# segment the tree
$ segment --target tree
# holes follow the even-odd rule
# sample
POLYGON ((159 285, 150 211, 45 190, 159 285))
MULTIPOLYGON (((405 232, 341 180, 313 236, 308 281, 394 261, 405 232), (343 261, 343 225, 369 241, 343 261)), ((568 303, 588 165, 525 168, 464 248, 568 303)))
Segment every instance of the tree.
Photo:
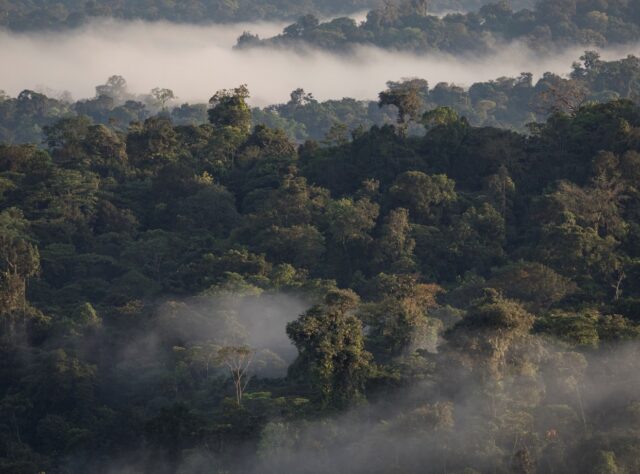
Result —
POLYGON ((288 105, 297 106, 304 106, 310 104, 317 103, 312 93, 306 93, 304 89, 298 88, 291 92, 290 96, 290 100, 288 105))
POLYGON ((461 274, 467 269, 473 268, 478 272, 486 272, 491 268, 502 263, 505 256, 504 244, 506 239, 504 220, 498 211, 486 202, 478 208, 472 207, 466 210, 461 216, 457 217, 454 224, 448 231, 446 237, 447 241, 446 246, 449 258, 453 260, 455 269, 461 274))
POLYGON ((170 89, 156 87, 156 88, 152 89, 151 94, 156 101, 160 106, 162 110, 166 110, 166 106, 167 102, 174 100, 176 98, 173 91, 170 89))
MULTIPOLYGON (((210 231, 215 235, 226 236, 237 223, 239 218, 234 197, 227 189, 222 186, 210 183, 208 184, 202 183, 197 191, 182 201, 177 207, 176 212, 177 212, 176 219, 178 219, 191 229, 206 229, 210 231)), ((159 192, 164 192, 160 188, 159 192)))
POLYGON ((498 380, 505 376, 509 368, 514 369, 525 367, 525 361, 518 355, 525 344, 534 323, 534 317, 523 308, 518 302, 506 299, 496 291, 489 289, 482 298, 475 300, 466 316, 445 334, 446 344, 443 349, 445 356, 478 375, 481 381, 498 380))
POLYGON ((501 291, 509 298, 520 300, 530 311, 541 311, 546 310, 567 296, 576 293, 578 289, 577 285, 569 279, 557 273, 550 268, 540 263, 520 261, 503 267, 495 271, 486 284, 501 291))
POLYGON ((219 349, 217 353, 217 361, 220 365, 224 365, 230 372, 234 386, 237 405, 241 407, 244 392, 249 382, 250 377, 248 372, 254 357, 255 351, 248 347, 244 346, 226 346, 219 349))
POLYGON ((375 225, 375 221, 378 216, 379 210, 379 206, 366 198, 355 201, 349 198, 344 198, 339 200, 330 202, 327 207, 326 216, 329 227, 329 231, 336 242, 346 249, 347 244, 351 242, 366 242, 371 240, 369 233, 375 225))
POLYGON ((40 256, 37 248, 31 241, 27 234, 29 223, 24 217, 21 210, 14 208, 2 211, 0 215, 0 314, 7 315, 13 311, 26 309, 26 294, 27 280, 40 272, 40 256))
POLYGON ((342 276, 346 282, 351 277, 353 270, 353 262, 366 255, 367 244, 373 240, 369 233, 375 226, 379 211, 379 205, 372 202, 367 198, 362 198, 355 201, 351 197, 329 202, 326 208, 325 217, 327 228, 334 245, 328 245, 327 247, 335 262, 344 269, 342 276))
POLYGON ((128 95, 127 90, 127 81, 121 76, 115 75, 108 78, 107 82, 104 85, 96 86, 96 97, 106 96, 110 97, 117 102, 121 102, 125 100, 128 95))
POLYGON ((387 82, 387 89, 379 94, 379 107, 390 105, 397 107, 398 111, 397 123, 401 126, 401 130, 405 130, 406 126, 409 121, 417 121, 425 103, 425 98, 428 92, 428 85, 427 81, 419 79, 409 79, 402 82, 387 82))
POLYGON ((439 321, 429 317, 428 312, 438 306, 436 300, 437 295, 443 291, 438 285, 419 283, 414 276, 380 274, 375 279, 375 285, 372 290, 375 296, 375 302, 362 305, 358 314, 365 324, 367 336, 366 340, 368 345, 377 357, 385 361, 400 356, 409 355, 418 350, 425 350, 435 351, 441 325, 439 321))
POLYGON ((507 169, 504 165, 501 165, 496 174, 490 176, 487 180, 487 187, 492 199, 494 207, 499 210, 504 218, 505 218, 510 207, 512 198, 515 192, 515 183, 511 178, 507 169))
POLYGON ((380 239, 378 240, 375 259, 377 264, 384 268, 389 269, 395 273, 407 273, 415 270, 415 257, 413 252, 415 248, 415 241, 411 236, 411 225, 409 219, 409 211, 402 208, 398 208, 391 211, 385 218, 380 239))
POLYGON ((587 89, 583 83, 575 80, 565 79, 551 73, 545 73, 536 86, 536 96, 534 100, 537 112, 546 115, 556 113, 575 114, 581 106, 585 103, 587 96, 587 89))
POLYGON ((84 151, 88 159, 88 168, 103 177, 117 177, 121 179, 129 169, 128 158, 124 141, 120 134, 119 134, 109 127, 102 125, 89 126, 85 140, 84 151))
POLYGON ((132 124, 127 135, 127 152, 132 164, 141 169, 152 174, 164 166, 169 162, 174 161, 178 152, 177 146, 178 136, 171 122, 165 117, 156 116, 145 120, 144 124, 132 124))
POLYGON ((260 45, 261 41, 259 35, 253 34, 249 31, 244 31, 238 38, 234 47, 238 49, 248 49, 260 45))
MULTIPOLYGON (((625 234, 626 224, 621 216, 621 208, 625 197, 626 185, 617 178, 608 178, 604 173, 600 173, 592 180, 592 184, 586 188, 582 188, 568 181, 562 181, 558 183, 555 191, 546 196, 553 201, 553 206, 561 212, 568 212, 577 218, 577 223, 586 227, 590 227, 601 236, 611 235, 619 237, 625 234)), ((549 213, 548 219, 553 218, 553 214, 549 213)))
POLYGON ((209 121, 216 127, 235 127, 246 133, 250 132, 251 124, 251 111, 246 101, 250 96, 249 91, 246 85, 242 85, 234 89, 226 90, 220 90, 209 100, 210 108, 208 112, 209 121))
POLYGON ((460 119, 460 117, 454 108, 442 106, 428 111, 423 114, 421 122, 428 128, 439 126, 449 126, 458 123, 460 119))
POLYGON ((89 303, 79 304, 67 317, 65 317, 62 323, 63 327, 68 331, 70 335, 78 337, 86 337, 98 331, 101 327, 102 323, 102 319, 98 314, 93 306, 89 303))
POLYGON ((577 221, 576 216, 569 212, 562 212, 558 223, 551 223, 543 224, 540 230, 540 240, 533 250, 534 255, 541 261, 566 277, 574 279, 579 285, 597 289, 593 285, 606 283, 606 290, 599 290, 609 292, 611 283, 618 281, 622 267, 621 255, 616 252, 619 243, 611 236, 601 237, 593 227, 580 225, 577 221))
POLYGON ((61 119, 51 126, 45 126, 44 131, 46 143, 54 159, 58 162, 75 166, 88 164, 88 159, 83 146, 91 125, 91 120, 87 117, 81 116, 61 119))
POLYGON ((298 350, 298 357, 289 370, 290 377, 308 385, 310 392, 316 395, 322 407, 344 408, 359 398, 362 394, 365 382, 369 373, 371 356, 364 348, 362 324, 352 313, 360 302, 356 294, 349 290, 333 290, 326 294, 323 304, 314 306, 297 320, 287 325, 287 333, 298 350))
POLYGON ((96 214, 97 209, 100 180, 94 173, 83 171, 70 170, 62 168, 57 168, 52 171, 45 190, 35 196, 41 207, 38 217, 46 219, 48 223, 48 231, 66 237, 70 243, 72 238, 79 242, 82 237, 83 233, 96 214))
POLYGON ((603 63, 600 58, 600 54, 596 51, 585 51, 584 55, 579 58, 582 63, 576 62, 573 65, 573 71, 570 76, 574 79, 583 79, 587 77, 591 72, 598 71, 602 67, 603 63))
POLYGON ((321 258, 325 251, 325 240, 321 233, 314 227, 310 225, 296 225, 289 227, 284 227, 272 226, 256 234, 256 244, 258 249, 266 251, 267 255, 273 260, 279 262, 288 262, 292 264, 297 268, 313 268, 321 258))
POLYGON ((313 15, 309 14, 300 18, 297 22, 292 24, 288 26, 284 29, 283 34, 285 37, 294 38, 298 38, 304 36, 308 32, 314 29, 319 25, 319 20, 313 15))
POLYGON ((323 141, 327 146, 339 146, 344 145, 349 142, 348 132, 348 128, 346 124, 340 123, 334 123, 326 134, 323 141))
POLYGON ((137 240, 128 244, 123 250, 122 253, 129 263, 134 265, 143 273, 156 281, 161 282, 168 278, 171 270, 176 268, 177 263, 179 244, 178 238, 175 234, 158 229, 153 229, 140 234, 137 240))
POLYGON ((413 218, 422 223, 436 223, 444 207, 458 198, 455 189, 455 182, 444 175, 435 175, 431 176, 419 171, 408 171, 398 176, 389 190, 389 194, 394 204, 406 207, 413 218))

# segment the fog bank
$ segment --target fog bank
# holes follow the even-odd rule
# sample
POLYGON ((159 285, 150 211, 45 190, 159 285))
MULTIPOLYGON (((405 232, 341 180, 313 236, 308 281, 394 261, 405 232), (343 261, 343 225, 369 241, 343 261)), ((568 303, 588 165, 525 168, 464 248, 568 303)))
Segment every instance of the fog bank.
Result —
MULTIPOLYGON (((397 80, 404 77, 421 77, 433 84, 442 81, 465 85, 504 76, 513 76, 525 71, 533 73, 536 77, 547 71, 565 74, 570 70, 570 64, 581 55, 583 48, 576 48, 554 56, 541 58, 518 44, 505 47, 494 57, 478 59, 437 55, 422 57, 366 47, 358 49, 353 56, 340 56, 318 51, 309 51, 305 54, 272 50, 232 51, 236 38, 245 30, 264 37, 274 35, 281 31, 285 24, 266 23, 202 26, 142 22, 100 21, 75 30, 58 33, 40 33, 18 34, 0 30, 0 61, 6 66, 0 69, 0 88, 14 96, 24 89, 38 89, 69 90, 75 99, 94 96, 94 85, 103 84, 107 77, 116 74, 126 77, 131 92, 144 93, 157 86, 172 88, 181 101, 205 101, 217 90, 247 83, 252 93, 254 105, 262 105, 286 101, 290 92, 299 86, 312 93, 319 99, 350 97, 373 100, 388 80, 397 80)), ((637 47, 603 51, 604 59, 615 58, 639 51, 637 47)))

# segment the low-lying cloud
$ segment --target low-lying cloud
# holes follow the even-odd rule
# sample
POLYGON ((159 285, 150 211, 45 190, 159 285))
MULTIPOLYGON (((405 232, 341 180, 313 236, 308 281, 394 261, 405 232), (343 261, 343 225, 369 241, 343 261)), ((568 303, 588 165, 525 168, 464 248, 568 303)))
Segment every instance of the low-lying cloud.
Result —
MULTIPOLYGON (((0 88, 14 96, 24 89, 49 89, 71 92, 74 98, 93 97, 95 85, 104 83, 107 77, 117 73, 127 78, 131 92, 144 93, 157 86, 172 88, 181 101, 205 101, 218 89, 234 87, 242 83, 249 84, 255 106, 286 101, 290 92, 300 86, 320 99, 350 97, 361 99, 374 99, 388 80, 397 80, 404 77, 421 77, 433 84, 442 81, 465 85, 502 76, 514 76, 526 71, 538 76, 547 71, 565 74, 570 70, 570 64, 581 55, 583 48, 571 49, 552 56, 541 57, 520 45, 505 46, 493 57, 476 58, 441 55, 419 56, 367 47, 358 48, 353 55, 336 55, 315 50, 299 53, 283 50, 258 49, 247 51, 235 51, 231 48, 240 34, 245 30, 264 37, 279 33, 285 25, 270 23, 200 26, 132 21, 95 21, 73 31, 20 34, 0 30, 0 61, 4 66, 0 71, 0 88)), ((637 46, 603 51, 604 59, 615 58, 640 51, 637 46)))

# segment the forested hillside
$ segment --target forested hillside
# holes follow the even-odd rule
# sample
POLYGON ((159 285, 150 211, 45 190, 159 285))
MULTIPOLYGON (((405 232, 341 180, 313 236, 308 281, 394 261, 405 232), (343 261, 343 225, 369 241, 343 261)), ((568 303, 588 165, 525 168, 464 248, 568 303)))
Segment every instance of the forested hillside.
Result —
POLYGON ((495 52, 508 43, 518 41, 535 50, 547 53, 572 45, 594 45, 600 47, 636 43, 640 40, 640 2, 636 0, 539 0, 533 9, 514 9, 508 0, 490 4, 468 13, 455 13, 441 17, 430 15, 429 0, 404 0, 399 2, 388 2, 382 7, 370 11, 365 22, 359 25, 352 19, 340 18, 321 23, 314 15, 307 15, 285 28, 281 35, 263 40, 251 34, 245 34, 238 40, 238 47, 247 48, 263 46, 276 47, 301 47, 312 46, 341 52, 348 51, 355 46, 368 45, 426 54, 442 52, 456 54, 484 55, 495 52))
MULTIPOLYGON (((162 20, 175 22, 208 23, 243 22, 249 21, 295 19, 303 15, 312 14, 326 17, 357 12, 379 6, 382 2, 375 0, 270 0, 266 1, 250 0, 191 0, 178 2, 155 0, 130 1, 116 0, 56 0, 52 1, 24 0, 17 2, 2 0, 0 4, 0 26, 19 31, 37 30, 42 28, 61 29, 77 27, 89 20, 99 18, 114 18, 132 20, 162 20)), ((436 13, 443 12, 476 10, 491 1, 485 0, 434 0, 429 3, 429 10, 436 13)), ((514 7, 522 8, 533 6, 535 0, 513 0, 514 7)))
MULTIPOLYGON (((474 125, 450 106, 422 109, 441 90, 404 86, 382 92, 379 103, 396 106, 392 124, 354 129, 334 126, 326 137, 297 144, 282 130, 254 125, 246 87, 218 92, 199 113, 206 114, 207 124, 172 123, 177 109, 141 120, 118 105, 94 123, 79 111, 45 126, 43 144, 0 144, 0 473, 150 473, 562 473, 591 474, 640 472, 640 192, 640 107, 632 100, 566 102, 575 94, 557 94, 546 122, 530 126, 528 133, 474 125), (117 128, 110 123, 117 109, 124 117, 117 128)), ((626 97, 637 91, 636 78, 625 83, 607 79, 638 64, 636 58, 609 64, 588 56, 567 84, 583 84, 626 97)), ((507 105, 537 93, 527 77, 479 86, 465 93, 478 111, 481 99, 507 105)), ((33 117, 58 103, 30 92, 9 102, 25 113, 11 130, 37 126, 33 117)))
POLYGON ((344 1, 328 0, 270 0, 266 1, 252 0, 192 0, 179 2, 156 0, 129 1, 117 0, 99 0, 95 1, 75 0, 60 0, 43 2, 35 0, 26 0, 18 2, 5 0, 0 3, 0 26, 19 31, 42 29, 60 29, 76 27, 91 19, 100 18, 114 18, 132 20, 163 20, 177 22, 200 23, 216 23, 263 20, 276 20, 289 19, 306 14, 327 15, 349 13, 371 7, 375 0, 348 0, 344 1))

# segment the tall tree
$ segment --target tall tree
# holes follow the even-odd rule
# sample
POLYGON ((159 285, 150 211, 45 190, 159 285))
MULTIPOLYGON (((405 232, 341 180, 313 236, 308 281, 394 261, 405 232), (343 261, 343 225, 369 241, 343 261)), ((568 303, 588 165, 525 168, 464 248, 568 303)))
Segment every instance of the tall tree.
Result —
POLYGON ((241 406, 244 393, 251 378, 249 372, 253 359, 255 355, 255 351, 248 347, 244 346, 226 346, 219 349, 216 357, 218 364, 225 366, 229 370, 234 386, 237 405, 241 406))
POLYGON ((209 121, 216 127, 234 127, 246 133, 250 132, 251 124, 251 111, 246 101, 250 96, 249 91, 246 85, 242 85, 234 89, 228 90, 220 90, 209 100, 210 108, 208 112, 209 121))
POLYGON ((297 320, 287 325, 287 333, 298 350, 298 357, 290 369, 290 376, 308 385, 311 394, 316 394, 321 405, 325 407, 344 408, 362 396, 365 382, 369 373, 371 356, 364 348, 362 322, 352 314, 360 302, 356 294, 349 290, 333 290, 326 294, 323 304, 314 306, 297 320))
POLYGON ((428 93, 428 85, 427 81, 419 79, 409 79, 402 82, 387 82, 387 89, 379 94, 379 106, 394 105, 398 110, 397 122, 401 126, 401 130, 405 130, 409 121, 417 121, 425 105, 425 98, 428 93))

